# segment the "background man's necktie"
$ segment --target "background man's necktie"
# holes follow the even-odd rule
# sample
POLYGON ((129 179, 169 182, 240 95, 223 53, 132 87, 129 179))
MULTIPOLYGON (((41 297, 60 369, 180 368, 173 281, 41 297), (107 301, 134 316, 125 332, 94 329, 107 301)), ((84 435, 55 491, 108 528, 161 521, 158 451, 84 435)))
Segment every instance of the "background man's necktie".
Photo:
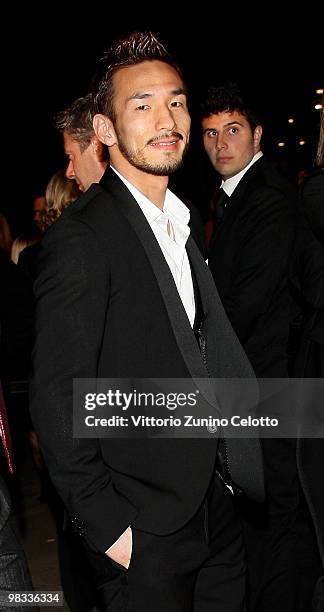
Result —
POLYGON ((213 202, 213 215, 212 219, 213 225, 211 237, 210 242, 214 239, 217 232, 218 227, 222 224, 225 210, 227 204, 229 200, 229 197, 224 190, 220 188, 214 197, 213 202))
POLYGON ((222 222, 226 205, 229 199, 229 198, 225 191, 221 188, 216 195, 216 197, 214 201, 214 221, 215 225, 219 224, 222 222))

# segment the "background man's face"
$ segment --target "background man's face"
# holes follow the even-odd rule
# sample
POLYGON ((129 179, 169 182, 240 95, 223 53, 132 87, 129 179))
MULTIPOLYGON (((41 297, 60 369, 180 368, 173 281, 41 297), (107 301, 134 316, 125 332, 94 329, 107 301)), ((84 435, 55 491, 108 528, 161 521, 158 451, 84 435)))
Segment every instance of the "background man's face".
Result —
POLYGON ((41 218, 40 214, 43 209, 45 205, 45 196, 39 196, 34 199, 33 204, 33 218, 37 226, 39 225, 39 222, 41 218))
POLYGON ((116 137, 116 144, 110 148, 111 161, 114 166, 114 159, 121 154, 131 165, 145 172, 158 175, 167 175, 173 172, 181 165, 183 156, 189 142, 190 122, 184 86, 180 77, 174 68, 161 61, 145 61, 138 65, 128 67, 118 70, 114 76, 114 104, 116 119, 114 126, 116 137))
POLYGON ((71 135, 64 131, 64 149, 65 153, 68 157, 68 163, 65 174, 67 178, 75 180, 80 190, 85 191, 89 188, 91 184, 100 180, 104 172, 106 164, 100 161, 100 154, 97 148, 102 146, 95 138, 91 141, 89 145, 85 150, 81 151, 80 145, 71 135))
POLYGON ((260 143, 262 132, 261 126, 257 126, 253 134, 249 124, 245 116, 236 111, 233 112, 221 112, 202 119, 203 139, 204 148, 213 166, 221 175, 224 179, 229 178, 240 172, 249 164, 253 157, 260 149, 260 143))

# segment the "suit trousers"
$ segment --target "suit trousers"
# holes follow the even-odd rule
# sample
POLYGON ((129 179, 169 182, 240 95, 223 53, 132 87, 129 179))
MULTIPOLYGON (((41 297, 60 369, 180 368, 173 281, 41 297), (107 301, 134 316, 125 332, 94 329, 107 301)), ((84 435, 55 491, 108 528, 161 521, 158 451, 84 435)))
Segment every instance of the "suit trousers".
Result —
POLYGON ((105 610, 112 612, 178 612, 214 612, 218 610, 225 612, 243 612, 245 608, 245 588, 246 584, 245 555, 242 540, 241 526, 235 511, 232 494, 219 478, 214 476, 207 495, 197 514, 180 530, 167 536, 156 536, 133 528, 133 548, 129 570, 119 569, 108 560, 111 571, 109 579, 100 589, 105 610))

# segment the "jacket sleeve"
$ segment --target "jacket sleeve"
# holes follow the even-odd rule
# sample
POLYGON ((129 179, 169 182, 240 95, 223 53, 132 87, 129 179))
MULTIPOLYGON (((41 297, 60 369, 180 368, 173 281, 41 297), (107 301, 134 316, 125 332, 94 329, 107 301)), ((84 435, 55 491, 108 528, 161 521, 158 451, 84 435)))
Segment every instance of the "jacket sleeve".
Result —
POLYGON ((78 439, 73 437, 73 378, 95 378, 105 325, 107 307, 109 302, 109 268, 93 230, 77 218, 56 221, 44 238, 40 259, 39 274, 35 286, 37 306, 36 335, 31 386, 31 414, 50 475, 78 530, 93 548, 104 553, 132 522, 137 513, 136 509, 115 490, 109 470, 103 462, 98 439, 78 439))

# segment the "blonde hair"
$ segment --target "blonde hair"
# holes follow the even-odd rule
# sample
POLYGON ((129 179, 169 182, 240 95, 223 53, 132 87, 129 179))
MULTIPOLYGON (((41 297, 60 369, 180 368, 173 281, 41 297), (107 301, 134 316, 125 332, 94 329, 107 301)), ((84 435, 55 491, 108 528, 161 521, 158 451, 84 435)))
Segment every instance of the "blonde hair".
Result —
POLYGON ((6 218, 1 212, 0 214, 0 248, 1 248, 6 251, 10 252, 12 243, 12 237, 10 227, 6 218))
POLYGON ((34 236, 29 236, 25 234, 22 234, 13 241, 11 249, 11 260, 16 264, 18 263, 19 255, 25 248, 34 244, 40 240, 40 237, 34 236))
POLYGON ((81 195, 81 193, 74 180, 66 178, 64 170, 58 170, 51 178, 47 185, 45 193, 45 204, 44 208, 40 213, 39 225, 44 232, 61 214, 64 209, 81 195))

